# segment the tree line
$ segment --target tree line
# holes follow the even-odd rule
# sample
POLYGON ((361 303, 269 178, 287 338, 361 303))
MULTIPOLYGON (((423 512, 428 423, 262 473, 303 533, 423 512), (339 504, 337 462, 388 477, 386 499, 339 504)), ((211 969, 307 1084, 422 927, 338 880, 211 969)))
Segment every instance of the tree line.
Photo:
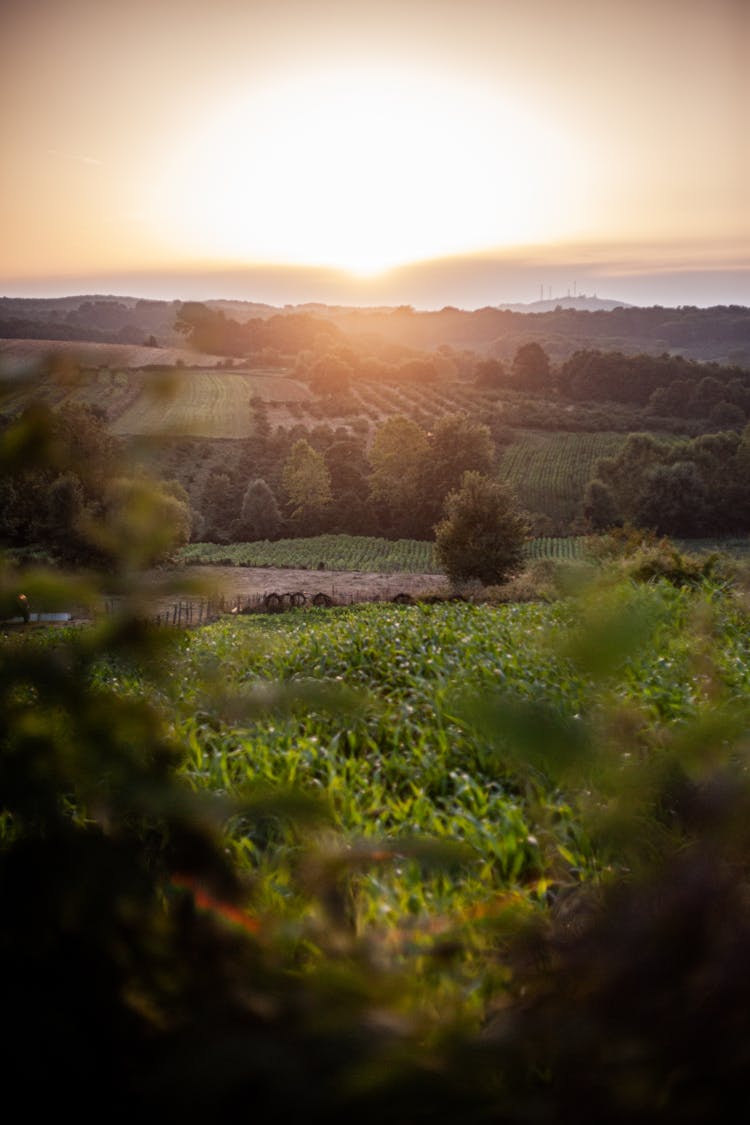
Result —
POLYGON ((594 477, 588 484, 584 500, 584 513, 596 531, 627 523, 665 535, 700 537, 746 532, 750 526, 750 430, 748 425, 742 434, 732 431, 700 436, 688 441, 664 441, 647 433, 631 434, 618 456, 599 460, 594 477))
POLYGON ((124 558, 136 566, 158 561, 190 536, 191 514, 187 493, 177 481, 156 480, 126 461, 120 442, 108 432, 101 413, 88 406, 67 403, 57 412, 38 402, 7 424, 0 434, 0 452, 14 459, 15 470, 0 476, 0 545, 28 550, 38 546, 62 563, 106 566, 115 558, 124 558), (132 552, 147 544, 145 556, 132 552))
MULTIPOLYGON (((492 479, 496 451, 488 428, 462 414, 444 416, 430 434, 405 417, 392 417, 378 429, 369 453, 354 438, 335 435, 318 450, 304 437, 285 437, 286 457, 274 465, 278 496, 258 470, 257 461, 244 480, 212 471, 204 483, 201 509, 192 511, 184 488, 176 481, 156 480, 127 466, 120 443, 108 433, 101 417, 89 407, 66 405, 56 412, 36 404, 7 426, 0 436, 0 454, 13 453, 18 468, 0 479, 0 544, 32 551, 38 547, 61 563, 105 567, 116 557, 139 567, 157 562, 192 536, 224 541, 250 541, 339 530, 437 539, 438 555, 450 577, 498 581, 520 565, 527 525, 507 487, 492 479), (137 543, 149 545, 146 556, 130 557, 137 543), (28 465, 17 446, 20 440, 29 443, 28 465)), ((272 459, 273 436, 263 422, 263 403, 257 401, 257 433, 244 450, 246 458, 272 459)))
POLYGON ((444 415, 429 431, 405 416, 393 416, 376 428, 369 449, 365 434, 320 425, 311 431, 299 426, 271 431, 264 402, 256 398, 253 403, 255 422, 253 435, 241 442, 242 452, 234 472, 211 470, 195 503, 198 512, 194 538, 228 542, 332 532, 431 539, 449 493, 458 488, 467 470, 492 477, 496 466, 496 447, 489 427, 463 413, 444 415))
MULTIPOLYGON (((257 322, 252 332, 264 332, 259 323, 264 319, 308 315, 353 340, 378 339, 381 345, 436 353, 443 346, 496 354, 508 362, 519 345, 537 339, 558 362, 582 348, 654 351, 677 349, 701 359, 734 358, 746 363, 750 360, 750 310, 735 305, 704 308, 623 307, 592 312, 564 307, 536 314, 490 307, 472 311, 448 307, 434 311, 418 312, 408 306, 383 309, 298 306, 281 310, 251 302, 209 301, 202 307, 242 323, 257 322)), ((141 343, 153 333, 158 344, 175 344, 174 321, 176 312, 191 315, 197 302, 138 301, 91 296, 50 299, 0 298, 0 336, 52 339, 85 339, 118 343, 141 343)), ((219 350, 211 354, 235 354, 219 350)), ((278 324, 273 331, 284 332, 278 324)))

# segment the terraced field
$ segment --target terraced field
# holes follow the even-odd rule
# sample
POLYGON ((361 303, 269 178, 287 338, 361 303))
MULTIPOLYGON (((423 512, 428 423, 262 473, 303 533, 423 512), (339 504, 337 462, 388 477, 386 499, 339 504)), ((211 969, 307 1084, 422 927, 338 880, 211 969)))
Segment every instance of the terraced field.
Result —
POLYGON ((238 372, 222 370, 182 370, 165 378, 159 377, 150 380, 136 400, 117 420, 112 429, 117 435, 187 435, 211 438, 243 438, 249 436, 253 427, 250 400, 254 394, 271 401, 304 400, 310 393, 303 384, 276 374, 238 372))
POLYGON ((530 511, 546 515, 555 523, 568 523, 581 514, 581 504, 586 484, 592 475, 598 459, 617 454, 626 439, 625 435, 616 433, 545 433, 521 432, 505 451, 500 464, 500 475, 511 483, 522 506, 530 511))

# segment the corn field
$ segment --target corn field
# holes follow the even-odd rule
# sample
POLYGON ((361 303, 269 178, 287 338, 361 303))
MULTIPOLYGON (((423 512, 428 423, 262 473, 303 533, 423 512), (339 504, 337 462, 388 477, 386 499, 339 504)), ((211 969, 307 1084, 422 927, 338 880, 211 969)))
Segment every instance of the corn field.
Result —
POLYGON ((500 475, 511 484, 522 506, 532 512, 544 514, 556 523, 569 523, 581 514, 582 501, 586 485, 593 475, 599 459, 616 454, 624 443, 625 435, 610 433, 551 433, 547 434, 521 434, 506 449, 500 463, 500 475))

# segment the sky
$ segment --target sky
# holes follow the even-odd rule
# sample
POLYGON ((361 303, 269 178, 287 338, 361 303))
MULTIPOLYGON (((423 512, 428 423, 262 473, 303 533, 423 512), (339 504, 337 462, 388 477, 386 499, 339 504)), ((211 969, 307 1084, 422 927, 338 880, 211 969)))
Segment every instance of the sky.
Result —
POLYGON ((750 0, 211 0, 2 0, 0 24, 0 295, 40 295, 102 292, 174 298, 236 297, 279 304, 312 301, 470 307, 585 292, 639 304, 750 303, 750 0))

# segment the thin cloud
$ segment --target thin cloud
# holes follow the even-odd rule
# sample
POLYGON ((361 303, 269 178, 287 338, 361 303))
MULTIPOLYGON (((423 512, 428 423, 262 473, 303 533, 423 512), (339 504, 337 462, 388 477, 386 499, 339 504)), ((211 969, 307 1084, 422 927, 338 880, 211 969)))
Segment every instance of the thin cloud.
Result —
POLYGON ((51 149, 47 149, 48 154, 59 158, 76 162, 89 166, 102 166, 103 162, 99 159, 88 155, 82 155, 51 149))

